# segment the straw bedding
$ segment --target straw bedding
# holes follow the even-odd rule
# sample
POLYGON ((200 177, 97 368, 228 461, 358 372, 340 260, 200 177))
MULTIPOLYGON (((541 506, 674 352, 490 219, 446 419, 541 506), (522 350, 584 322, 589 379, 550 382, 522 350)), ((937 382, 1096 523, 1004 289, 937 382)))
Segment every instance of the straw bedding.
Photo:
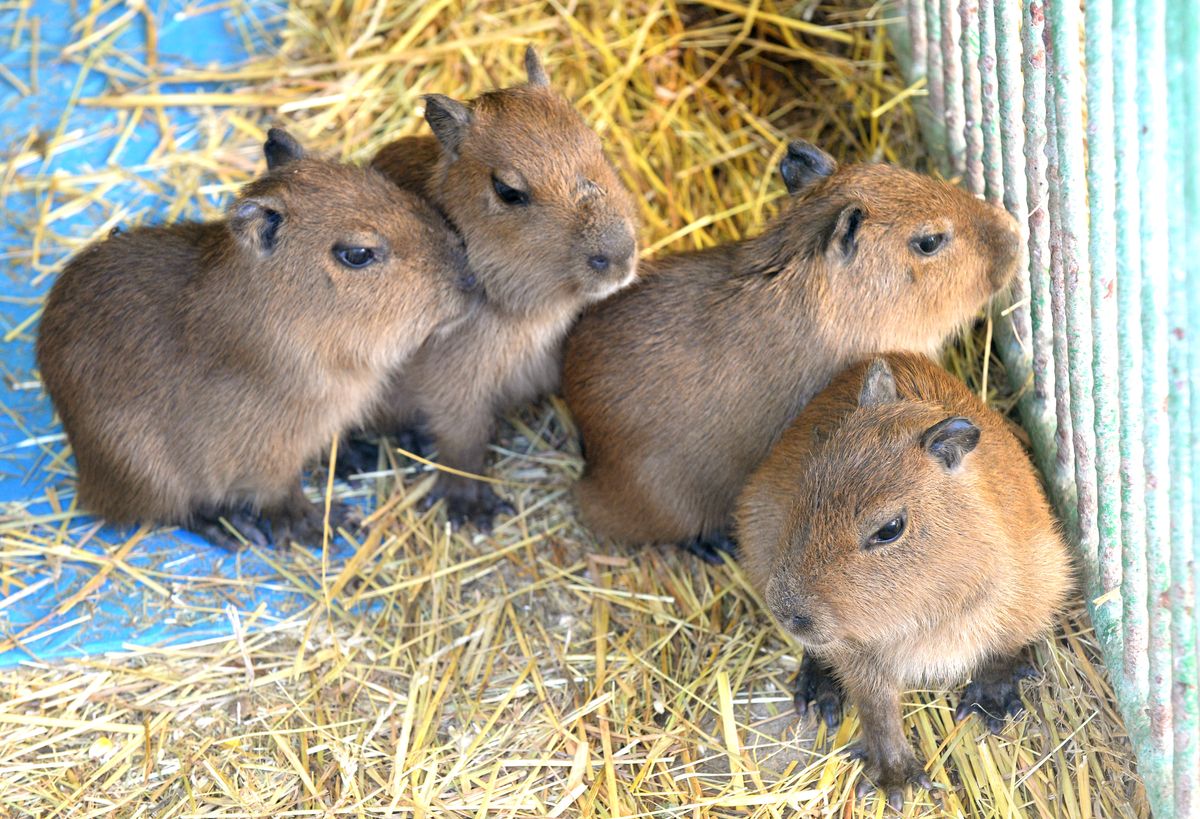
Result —
MULTIPOLYGON (((448 533, 437 513, 417 510, 432 480, 427 467, 396 455, 356 491, 374 496, 373 527, 345 569, 326 565, 319 552, 300 549, 269 556, 311 603, 303 614, 279 623, 255 612, 237 612, 235 638, 56 664, 31 663, 0 678, 0 816, 639 816, 883 816, 882 801, 852 799, 859 767, 838 753, 858 729, 852 714, 834 737, 793 717, 789 688, 798 652, 770 622, 736 566, 713 568, 668 549, 621 549, 600 545, 575 523, 568 488, 582 467, 563 405, 551 400, 511 415, 495 443, 495 472, 520 512, 488 537, 448 533)), ((158 184, 174 202, 171 213, 216 213, 210 195, 232 191, 259 167, 265 127, 284 121, 308 146, 361 161, 391 137, 422 131, 418 95, 434 91, 462 97, 520 80, 523 44, 538 44, 554 84, 576 101, 641 201, 645 253, 703 247, 746 235, 772 213, 783 189, 773 172, 788 138, 807 137, 843 159, 884 159, 922 167, 912 107, 922 90, 905 86, 892 61, 885 27, 896 12, 884 4, 711 0, 517 4, 455 0, 322 3, 300 0, 287 7, 283 48, 238 70, 191 75, 232 83, 225 96, 191 98, 205 113, 196 148, 175 152, 165 144, 158 184)), ((1089 627, 1076 610, 1035 652, 1045 678, 1026 689, 1031 713, 994 738, 975 720, 956 726, 946 692, 914 692, 905 699, 906 725, 940 790, 910 802, 909 815, 1020 816, 1147 816, 1148 812, 1089 627)), ((988 358, 986 320, 948 353, 947 365, 1005 409, 1002 370, 988 358)), ((109 94, 79 104, 114 106, 169 124, 171 85, 120 84, 109 94)), ((0 571, 39 540, 38 522, 9 515, 0 529, 0 571)), ((104 174, 57 184, 94 203, 104 174)), ((29 228, 42 241, 79 245, 40 221, 29 228)), ((107 46, 98 37, 80 49, 79 59, 107 46)), ((47 184, 8 174, 2 184, 47 184)), ((126 222, 147 215, 124 208, 126 222)))

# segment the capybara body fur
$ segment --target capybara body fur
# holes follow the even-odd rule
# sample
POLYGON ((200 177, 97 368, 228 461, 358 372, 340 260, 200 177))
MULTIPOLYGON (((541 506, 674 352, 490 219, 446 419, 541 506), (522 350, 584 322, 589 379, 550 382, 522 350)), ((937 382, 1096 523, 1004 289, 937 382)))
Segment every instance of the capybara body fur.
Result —
POLYGON ((401 194, 378 172, 307 157, 287 133, 273 129, 265 149, 271 171, 244 188, 223 221, 130 229, 89 246, 69 262, 48 295, 36 350, 43 382, 62 421, 76 459, 81 505, 117 523, 163 523, 190 526, 223 545, 237 543, 216 523, 219 515, 243 525, 250 540, 311 537, 320 514, 301 492, 301 467, 379 400, 388 374, 432 335, 448 327, 477 306, 460 242, 436 211, 411 194, 401 194))
MULTIPOLYGON (((428 197, 463 236, 471 268, 487 293, 484 308, 455 331, 424 346, 413 359, 395 373, 389 394, 370 427, 392 433, 423 420, 435 440, 440 464, 468 473, 481 474, 497 412, 558 388, 562 340, 583 306, 607 296, 632 281, 637 270, 634 202, 601 149, 600 140, 565 99, 551 88, 532 48, 525 53, 529 83, 484 94, 468 105, 439 95, 427 96, 425 116, 435 135, 402 139, 382 148, 372 164, 401 187, 428 197)), ((468 521, 489 529, 493 515, 507 507, 485 483, 443 472, 430 499, 445 497, 452 523, 468 521)))
POLYGON ((779 167, 792 200, 757 238, 643 262, 638 283, 587 311, 567 341, 563 392, 581 432, 586 468, 576 492, 583 521, 600 536, 627 543, 681 542, 718 536, 726 529, 736 495, 789 420, 847 363, 873 352, 894 349, 933 354, 1015 275, 1020 237, 1015 221, 1005 212, 935 179, 883 164, 860 164, 841 168, 815 147, 796 141, 779 167))
POLYGON ((852 365, 806 406, 748 482, 736 506, 740 562, 774 617, 805 646, 805 660, 796 696, 799 709, 816 698, 832 725, 840 718, 839 685, 860 712, 866 775, 897 805, 906 784, 929 784, 902 731, 898 696, 903 688, 975 678, 959 710, 960 717, 978 710, 997 731, 1008 714, 1019 712, 1019 655, 1025 647, 1047 631, 1073 585, 1069 555, 1033 467, 1006 420, 987 407, 960 382, 922 355, 891 354, 852 365), (830 670, 836 683, 821 683, 830 670))

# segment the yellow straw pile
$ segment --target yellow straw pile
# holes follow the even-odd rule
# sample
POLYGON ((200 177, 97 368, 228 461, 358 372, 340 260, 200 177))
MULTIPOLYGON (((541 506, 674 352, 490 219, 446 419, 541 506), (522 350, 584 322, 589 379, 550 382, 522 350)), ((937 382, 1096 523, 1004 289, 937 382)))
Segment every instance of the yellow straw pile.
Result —
MULTIPOLYGON (((567 489, 582 467, 563 406, 556 399, 513 415, 495 444, 496 473, 520 512, 488 538, 447 532, 435 512, 416 511, 432 480, 427 469, 403 458, 359 491, 377 497, 372 529, 345 568, 331 567, 316 550, 268 554, 284 581, 313 592, 303 613, 278 623, 258 611, 232 614, 236 637, 9 671, 0 680, 0 816, 79 817, 410 816, 883 816, 883 802, 851 797, 859 768, 839 753, 859 728, 852 714, 834 737, 794 718, 789 685, 798 654, 766 616, 736 566, 712 568, 674 550, 603 548, 576 524, 567 489)), ((708 246, 754 232, 784 192, 774 170, 789 138, 806 137, 845 159, 879 159, 923 166, 912 107, 923 92, 899 78, 885 33, 896 12, 885 4, 725 0, 513 3, 464 0, 296 1, 288 6, 282 50, 236 70, 204 70, 133 86, 114 74, 114 92, 76 104, 121 108, 126 130, 147 119, 164 126, 163 142, 148 164, 173 205, 165 217, 216 212, 205 196, 232 190, 263 168, 260 144, 270 124, 285 123, 308 147, 362 161, 395 136, 423 131, 418 95, 432 91, 462 97, 523 80, 522 48, 536 43, 554 84, 579 104, 642 203, 642 239, 646 254, 708 246), (168 105, 204 108, 195 149, 180 150, 168 105), (180 96, 171 81, 191 78, 228 82, 223 92, 180 96)), ((940 791, 911 801, 907 815, 1022 817, 1148 816, 1091 631, 1073 615, 1036 652, 1045 679, 1027 689, 1031 713, 994 738, 975 719, 956 726, 944 692, 916 692, 906 699, 906 724, 940 791)), ((32 244, 80 244, 56 233, 55 221, 98 202, 126 175, 113 169, 53 180, 19 173, 35 157, 89 138, 61 129, 41 145, 27 143, 0 182, 6 189, 58 190, 54 208, 30 217, 32 244)), ((42 548, 56 561, 80 554, 18 513, 0 521, 0 573, 42 548)), ((1004 381, 993 360, 987 385, 980 382, 988 352, 983 328, 949 353, 951 368, 989 395, 1004 381)), ((103 64, 111 33, 83 26, 72 58, 103 64)), ((108 201, 113 223, 137 221, 145 212, 108 201)), ((171 591, 164 571, 125 579, 171 591)), ((220 592, 224 578, 195 579, 220 592)), ((38 256, 34 275, 54 273, 38 256)))

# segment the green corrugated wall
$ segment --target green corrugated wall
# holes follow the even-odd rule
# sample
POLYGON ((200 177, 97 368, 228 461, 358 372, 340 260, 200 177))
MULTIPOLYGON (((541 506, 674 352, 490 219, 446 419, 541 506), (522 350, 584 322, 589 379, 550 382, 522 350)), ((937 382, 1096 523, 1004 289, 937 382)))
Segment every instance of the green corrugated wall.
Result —
POLYGON ((983 197, 1002 203, 1027 227, 1027 265, 1006 309, 998 309, 998 344, 1050 493, 1078 549, 1088 604, 1156 817, 1200 817, 1200 714, 1196 651, 1200 638, 1200 497, 1193 490, 1192 476, 1200 467, 1200 217, 1200 0, 1085 0, 1085 4, 1052 0, 902 0, 906 24, 896 32, 912 79, 925 84, 924 134, 941 171, 983 197))

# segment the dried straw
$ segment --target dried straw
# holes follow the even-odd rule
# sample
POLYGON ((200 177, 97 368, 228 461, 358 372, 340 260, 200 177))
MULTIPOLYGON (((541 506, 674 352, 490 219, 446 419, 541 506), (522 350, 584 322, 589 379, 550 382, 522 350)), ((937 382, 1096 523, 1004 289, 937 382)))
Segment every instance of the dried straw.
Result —
MULTIPOLYGON (((797 652, 770 622, 736 566, 710 568, 674 551, 599 546, 574 520, 567 489, 581 467, 563 406, 554 400, 512 415, 495 446, 495 473, 520 511, 489 538, 447 532, 438 514, 417 511, 430 482, 427 469, 397 456, 359 491, 377 496, 372 530, 345 567, 329 566, 317 550, 268 555, 287 582, 309 592, 307 610, 275 623, 259 612, 229 611, 234 637, 57 664, 30 663, 0 680, 0 816, 326 816, 883 816, 883 803, 851 796, 859 768, 839 753, 859 728, 852 714, 833 738, 793 717, 788 686, 797 652)), ((704 247, 753 232, 782 192, 773 170, 789 138, 806 137, 842 156, 923 164, 911 107, 923 91, 898 79, 885 34, 889 7, 768 0, 634 0, 628 3, 363 0, 297 0, 288 7, 283 49, 241 68, 165 76, 109 58, 113 33, 85 20, 69 56, 110 74, 111 92, 76 104, 121 108, 126 137, 139 120, 161 123, 164 138, 136 183, 172 202, 166 217, 216 213, 211 197, 230 192, 261 168, 260 143, 270 122, 285 121, 308 145, 361 161, 392 137, 422 131, 418 95, 433 91, 464 97, 521 79, 521 47, 536 42, 553 78, 599 131, 631 188, 640 192, 646 253, 704 247), (170 105, 206 108, 196 133, 175 132, 170 105), (184 80, 223 80, 222 92, 182 96, 172 88, 184 80)), ((906 698, 906 724, 940 791, 914 799, 907 814, 992 817, 1149 815, 1091 633, 1075 611, 1036 652, 1045 678, 1027 691, 1031 713, 994 738, 974 720, 957 726, 944 692, 916 692, 906 698)), ((56 191, 28 221, 31 276, 53 275, 52 249, 79 247, 86 238, 57 233, 56 221, 79 210, 100 211, 95 234, 148 215, 138 199, 107 204, 104 193, 132 175, 114 168, 52 179, 35 173, 39 161, 94 137, 64 129, 18 145, 0 183, 9 190, 56 191)), ((11 577, 39 548, 48 560, 87 560, 64 536, 65 509, 48 519, 9 518, 0 531, 0 574, 11 577)), ((982 384, 986 332, 982 327, 948 355, 951 368, 1007 406, 996 361, 982 384)), ((168 570, 131 575, 120 545, 114 559, 96 562, 99 573, 157 590, 187 582, 168 570)), ((27 338, 36 312, 9 337, 27 338)))

